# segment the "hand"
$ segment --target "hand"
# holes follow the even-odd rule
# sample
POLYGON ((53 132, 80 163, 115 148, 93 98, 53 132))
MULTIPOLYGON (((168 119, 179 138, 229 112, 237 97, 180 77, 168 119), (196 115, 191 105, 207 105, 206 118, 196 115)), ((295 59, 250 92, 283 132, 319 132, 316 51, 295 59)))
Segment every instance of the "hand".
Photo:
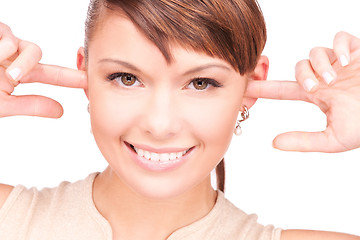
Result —
POLYGON ((312 103, 318 106, 325 114, 327 118, 327 125, 325 130, 321 132, 292 132, 281 134, 274 139, 274 147, 283 150, 290 151, 313 152, 342 152, 360 147, 360 39, 354 37, 345 33, 340 33, 335 37, 334 44, 334 49, 320 48, 314 48, 310 54, 310 58, 299 62, 296 67, 296 76, 297 82, 287 81, 250 81, 247 96, 257 98, 263 98, 285 100, 300 100, 312 103))
POLYGON ((0 23, 0 117, 19 115, 37 116, 41 117, 58 118, 62 116, 63 112, 62 106, 54 100, 43 96, 37 96, 33 95, 25 96, 12 96, 14 89, 18 84, 37 82, 61 86, 87 89, 87 84, 85 72, 54 66, 39 64, 42 54, 41 49, 33 43, 19 39, 13 35, 10 29, 7 25, 0 23))

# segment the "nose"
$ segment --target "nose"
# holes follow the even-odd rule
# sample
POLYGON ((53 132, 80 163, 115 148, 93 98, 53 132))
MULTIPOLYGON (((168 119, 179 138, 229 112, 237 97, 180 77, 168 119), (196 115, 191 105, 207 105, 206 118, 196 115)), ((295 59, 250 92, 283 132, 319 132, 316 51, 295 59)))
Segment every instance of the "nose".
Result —
POLYGON ((175 96, 168 90, 163 89, 157 91, 150 95, 149 100, 145 107, 144 115, 142 121, 142 127, 145 132, 153 138, 157 140, 162 140, 170 138, 176 135, 181 129, 181 114, 178 110, 178 105, 175 96))

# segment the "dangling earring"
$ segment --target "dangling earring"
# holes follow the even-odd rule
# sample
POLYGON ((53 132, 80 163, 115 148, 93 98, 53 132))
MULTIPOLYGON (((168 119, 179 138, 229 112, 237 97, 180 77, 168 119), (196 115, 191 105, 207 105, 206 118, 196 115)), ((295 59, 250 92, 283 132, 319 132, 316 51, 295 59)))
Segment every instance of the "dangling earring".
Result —
POLYGON ((240 113, 241 117, 241 118, 237 120, 237 124, 234 130, 234 134, 237 136, 240 136, 242 134, 242 130, 240 124, 242 122, 249 118, 249 113, 248 108, 244 105, 243 104, 244 111, 240 113))

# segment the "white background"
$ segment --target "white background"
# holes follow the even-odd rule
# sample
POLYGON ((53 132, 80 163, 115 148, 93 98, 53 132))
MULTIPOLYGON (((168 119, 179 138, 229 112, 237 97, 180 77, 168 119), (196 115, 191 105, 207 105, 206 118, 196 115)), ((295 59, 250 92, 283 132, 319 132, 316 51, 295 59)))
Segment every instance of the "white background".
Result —
MULTIPOLYGON (((307 103, 269 100, 261 100, 251 110, 251 118, 243 124, 243 136, 235 138, 226 157, 227 163, 227 197, 240 208, 248 213, 257 213, 262 224, 273 224, 278 227, 329 230, 350 233, 360 235, 360 150, 337 154, 303 153, 282 152, 271 148, 271 141, 277 134, 292 130, 319 131, 325 128, 325 118, 317 108, 307 103)), ((28 187, 52 187, 64 180, 73 181, 84 178, 91 172, 104 170, 106 162, 99 152, 90 132, 89 116, 86 110, 87 100, 82 90, 62 88, 37 84, 31 84, 18 87, 16 94, 34 93, 49 96, 60 102, 66 111, 60 120, 54 120, 26 117, 13 117, 0 119, 0 182, 14 185, 22 184, 28 187)), ((333 37, 337 31, 344 30, 360 36, 360 16, 358 12, 360 5, 359 0, 260 0, 268 28, 268 42, 264 53, 270 58, 270 67, 269 80, 294 80, 294 67, 297 61, 307 57, 310 49, 318 45, 331 47, 333 37)), ((21 38, 37 43, 43 50, 43 63, 59 65, 75 68, 77 48, 83 44, 84 26, 88 1, 80 0, 49 1, 45 0, 0 0, 0 21, 10 25, 16 35, 21 38)))

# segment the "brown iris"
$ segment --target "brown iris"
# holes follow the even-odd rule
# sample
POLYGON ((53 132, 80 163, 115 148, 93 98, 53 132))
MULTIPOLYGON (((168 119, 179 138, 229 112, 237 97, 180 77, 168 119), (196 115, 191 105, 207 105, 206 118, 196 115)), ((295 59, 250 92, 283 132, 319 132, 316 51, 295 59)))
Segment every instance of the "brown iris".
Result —
POLYGON ((134 76, 130 75, 124 75, 120 77, 121 82, 126 86, 131 86, 135 84, 137 80, 138 79, 134 76))
POLYGON ((196 79, 193 81, 193 85, 196 90, 203 90, 207 88, 208 86, 208 82, 206 80, 202 79, 196 79))

